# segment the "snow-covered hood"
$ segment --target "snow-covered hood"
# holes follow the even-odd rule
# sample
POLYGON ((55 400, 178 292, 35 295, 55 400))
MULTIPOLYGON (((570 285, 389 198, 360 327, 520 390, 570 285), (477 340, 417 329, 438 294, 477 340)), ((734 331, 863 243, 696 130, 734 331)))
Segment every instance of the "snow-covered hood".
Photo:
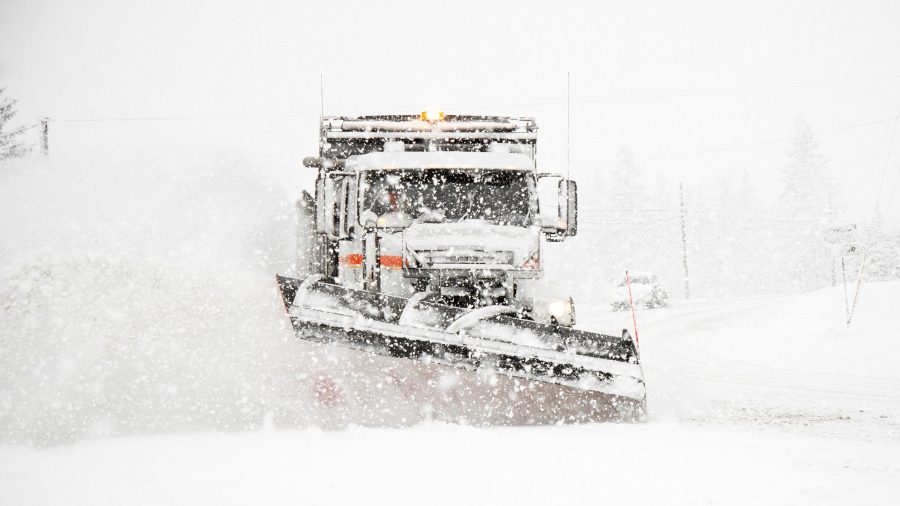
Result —
POLYGON ((451 253, 468 251, 503 252, 508 251, 513 253, 513 265, 519 266, 532 254, 538 250, 540 238, 540 227, 521 227, 496 225, 480 220, 464 220, 459 222, 447 223, 414 223, 403 232, 404 247, 415 252, 440 251, 451 253))

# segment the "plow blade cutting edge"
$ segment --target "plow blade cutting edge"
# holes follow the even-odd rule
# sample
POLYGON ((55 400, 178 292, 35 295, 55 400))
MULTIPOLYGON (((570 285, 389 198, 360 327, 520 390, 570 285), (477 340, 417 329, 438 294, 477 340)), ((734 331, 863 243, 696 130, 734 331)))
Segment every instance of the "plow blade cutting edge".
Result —
POLYGON ((590 392, 598 392, 615 398, 634 419, 643 419, 646 393, 641 365, 634 341, 626 330, 621 337, 589 332, 507 316, 513 310, 502 305, 476 309, 459 308, 425 300, 423 293, 406 298, 346 288, 316 274, 304 280, 275 276, 297 337, 385 356, 409 359, 469 370, 488 371, 528 380, 556 384, 590 392))

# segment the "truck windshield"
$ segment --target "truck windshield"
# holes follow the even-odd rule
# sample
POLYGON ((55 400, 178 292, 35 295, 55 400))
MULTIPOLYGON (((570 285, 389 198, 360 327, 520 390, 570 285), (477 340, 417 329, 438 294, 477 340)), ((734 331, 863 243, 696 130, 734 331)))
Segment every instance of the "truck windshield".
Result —
POLYGON ((408 215, 412 220, 428 222, 445 222, 469 219, 479 219, 502 225, 525 226, 530 224, 533 206, 534 182, 528 171, 485 169, 407 169, 409 170, 365 171, 360 184, 361 212, 370 211, 379 217, 393 213, 408 215))

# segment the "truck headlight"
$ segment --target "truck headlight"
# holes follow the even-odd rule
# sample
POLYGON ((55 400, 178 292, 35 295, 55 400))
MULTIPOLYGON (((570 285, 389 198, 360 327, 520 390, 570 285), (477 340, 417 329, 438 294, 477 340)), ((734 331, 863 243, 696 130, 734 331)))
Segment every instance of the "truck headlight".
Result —
POLYGON ((555 300, 549 303, 548 308, 548 312, 556 321, 559 325, 568 326, 573 326, 575 323, 575 317, 574 304, 572 298, 570 297, 563 300, 555 300))

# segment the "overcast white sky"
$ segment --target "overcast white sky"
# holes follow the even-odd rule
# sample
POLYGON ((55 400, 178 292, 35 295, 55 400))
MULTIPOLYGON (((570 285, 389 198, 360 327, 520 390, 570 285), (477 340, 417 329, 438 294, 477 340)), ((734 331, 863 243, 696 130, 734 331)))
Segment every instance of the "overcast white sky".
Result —
MULTIPOLYGON (((479 112, 536 116, 541 127, 540 162, 548 168, 565 166, 566 71, 572 74, 574 178, 608 170, 620 146, 630 146, 649 179, 662 172, 672 181, 695 185, 748 171, 759 185, 777 183, 788 136, 797 117, 804 116, 819 135, 820 144, 843 191, 852 218, 870 217, 887 156, 894 118, 900 110, 900 2, 579 2, 395 2, 155 1, 151 2, 3 0, 0 4, 0 84, 19 100, 22 121, 47 115, 56 120, 96 118, 187 117, 293 114, 284 118, 75 123, 59 121, 52 126, 54 151, 122 144, 179 143, 189 150, 194 144, 268 153, 287 169, 315 151, 320 72, 325 74, 325 113, 414 112, 433 105, 452 113, 479 112)), ((900 146, 895 146, 884 194, 889 192, 900 163, 900 146)), ((896 197, 890 221, 900 224, 900 197, 896 197)))

